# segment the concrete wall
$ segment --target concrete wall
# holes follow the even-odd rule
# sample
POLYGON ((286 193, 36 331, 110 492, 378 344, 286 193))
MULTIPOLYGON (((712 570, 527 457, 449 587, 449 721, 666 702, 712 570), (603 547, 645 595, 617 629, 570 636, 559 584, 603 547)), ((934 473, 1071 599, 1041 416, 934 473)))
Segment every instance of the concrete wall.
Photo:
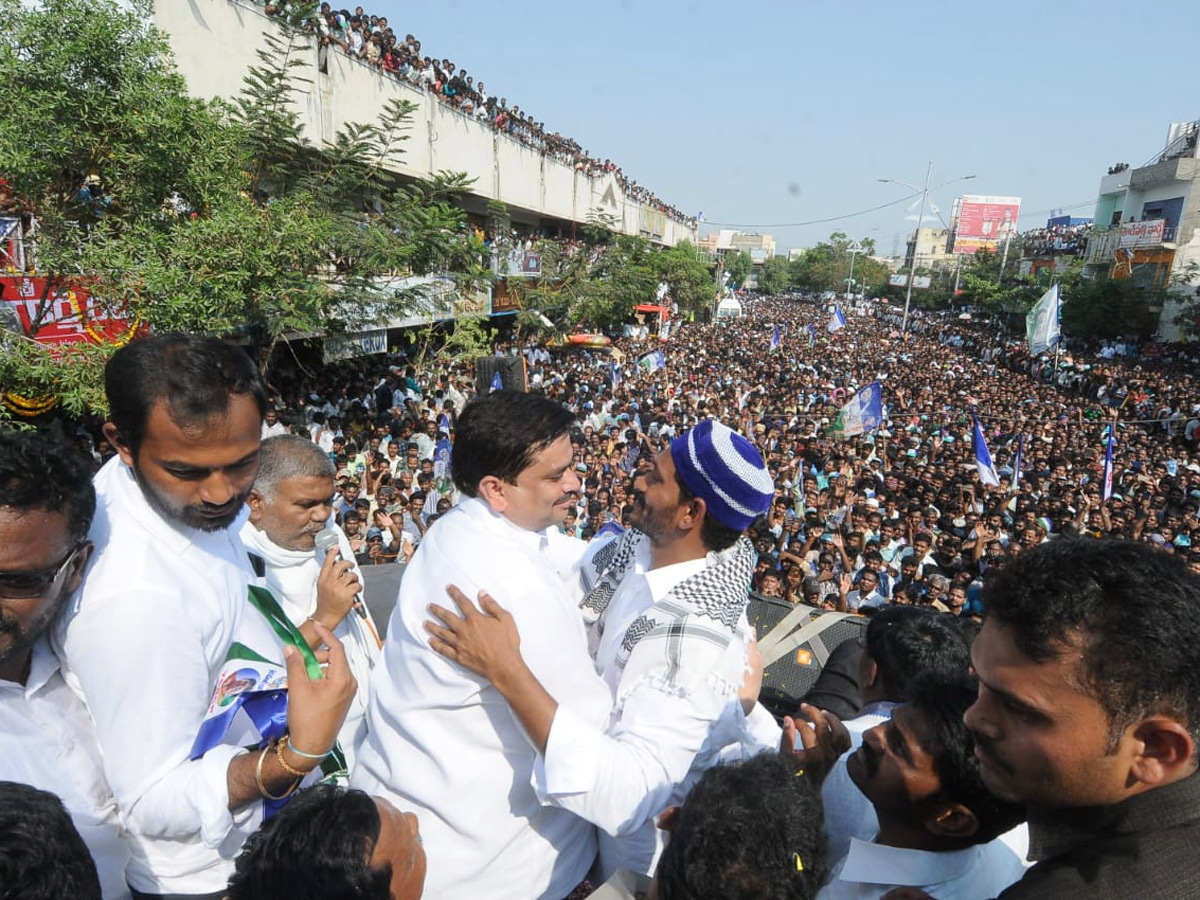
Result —
MULTIPOLYGON (((453 109, 417 88, 384 75, 334 49, 327 53, 326 73, 319 70, 316 45, 297 51, 297 57, 306 64, 294 74, 309 81, 295 101, 308 140, 317 145, 328 143, 348 123, 372 121, 392 98, 418 103, 407 138, 389 166, 402 174, 425 178, 443 170, 464 172, 476 180, 472 192, 483 199, 496 199, 538 215, 582 223, 596 208, 615 218, 619 230, 672 246, 682 240, 697 241, 698 231, 627 198, 612 175, 590 178, 453 109)), ((227 0, 155 0, 155 22, 169 37, 180 70, 193 96, 234 98, 250 65, 258 63, 255 52, 266 47, 264 37, 269 30, 280 35, 277 24, 256 8, 227 0)))

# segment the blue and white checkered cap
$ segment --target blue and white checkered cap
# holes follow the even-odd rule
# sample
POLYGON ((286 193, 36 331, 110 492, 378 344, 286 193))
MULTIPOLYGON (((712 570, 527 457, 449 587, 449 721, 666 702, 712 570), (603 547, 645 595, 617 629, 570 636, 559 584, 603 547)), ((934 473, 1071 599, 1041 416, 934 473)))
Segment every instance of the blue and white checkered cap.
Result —
POLYGON ((673 440, 670 446, 671 455, 680 479, 692 494, 704 500, 709 514, 721 524, 742 532, 760 515, 768 511, 774 496, 774 486, 761 455, 750 441, 721 423, 708 419, 673 440))

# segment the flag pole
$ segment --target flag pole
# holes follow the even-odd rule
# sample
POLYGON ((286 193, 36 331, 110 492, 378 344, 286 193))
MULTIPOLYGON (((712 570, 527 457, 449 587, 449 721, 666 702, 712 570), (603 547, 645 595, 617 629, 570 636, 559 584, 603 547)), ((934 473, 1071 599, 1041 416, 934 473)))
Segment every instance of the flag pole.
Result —
MULTIPOLYGON (((1057 342, 1055 346, 1054 369, 1053 368, 1052 382, 1056 382, 1059 365, 1059 361, 1062 342, 1061 321, 1061 291, 1056 297, 1055 311, 1056 315, 1057 342)), ((1057 280, 1052 281, 1051 288, 1057 287, 1057 280)))

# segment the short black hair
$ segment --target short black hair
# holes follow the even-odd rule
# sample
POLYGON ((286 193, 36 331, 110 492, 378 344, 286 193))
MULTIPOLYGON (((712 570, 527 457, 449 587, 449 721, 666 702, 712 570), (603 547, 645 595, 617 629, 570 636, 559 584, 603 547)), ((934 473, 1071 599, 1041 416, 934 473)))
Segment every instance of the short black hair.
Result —
POLYGON ((166 399, 169 417, 179 426, 201 423, 227 412, 231 395, 247 395, 256 403, 260 417, 266 412, 266 388, 258 368, 241 348, 212 337, 182 334, 162 334, 139 339, 117 350, 105 367, 105 389, 110 411, 110 418, 119 433, 121 442, 136 456, 151 412, 157 401, 166 399))
POLYGON ((1114 747, 1126 725, 1154 712, 1180 721, 1200 744, 1200 666, 1195 665, 1195 652, 1200 643, 1200 577, 1188 569, 1184 561, 1141 542, 1111 539, 1061 538, 1035 546, 1017 555, 983 584, 984 622, 994 620, 1009 629, 1018 649, 1036 663, 1044 663, 1071 647, 1081 653, 1080 685, 1101 704, 1110 720, 1110 747, 1114 747))
POLYGON ((951 619, 930 608, 907 606, 888 606, 879 610, 871 619, 866 632, 866 653, 876 665, 887 695, 884 699, 896 702, 905 702, 911 683, 922 673, 949 675, 967 671, 970 663, 968 644, 951 619))
MULTIPOLYGON (((732 546, 741 537, 742 532, 720 523, 716 518, 709 514, 706 506, 706 513, 701 527, 700 536, 704 545, 708 550, 719 552, 732 546)), ((695 499, 695 495, 683 482, 676 470, 676 480, 679 490, 681 503, 686 503, 695 499)))
POLYGON ((380 815, 373 798, 361 791, 321 783, 297 794, 286 806, 265 822, 260 830, 249 837, 236 861, 225 900, 388 900, 390 895, 391 865, 373 869, 369 863, 381 830, 380 815))
POLYGON ((101 900, 101 891, 96 866, 86 845, 76 829, 61 800, 53 794, 25 784, 0 781, 0 895, 25 900, 101 900))
POLYGON ((459 417, 451 457, 451 474, 455 486, 467 497, 477 497, 479 482, 489 474, 511 484, 529 466, 534 456, 562 436, 568 434, 574 422, 574 415, 563 406, 540 395, 510 390, 499 390, 470 402, 459 417))
POLYGON ((91 477, 92 464, 77 447, 43 433, 28 431, 0 432, 0 507, 23 511, 36 510, 65 514, 71 540, 78 544, 86 540, 95 513, 96 499, 91 477))
POLYGON ((767 752, 738 764, 712 767, 702 777, 679 811, 677 823, 657 868, 658 894, 661 900, 808 900, 815 897, 826 875, 823 815, 819 794, 807 778, 796 777, 794 767, 779 754, 767 752))
POLYGON ((982 780, 979 761, 974 754, 974 740, 963 719, 964 714, 977 698, 978 680, 964 671, 956 673, 926 673, 919 676, 909 685, 906 707, 911 707, 927 725, 931 743, 924 748, 930 755, 941 786, 937 799, 964 804, 974 814, 979 823, 979 831, 969 839, 971 844, 985 843, 1014 827, 1026 818, 1023 805, 1001 800, 989 791, 982 780))

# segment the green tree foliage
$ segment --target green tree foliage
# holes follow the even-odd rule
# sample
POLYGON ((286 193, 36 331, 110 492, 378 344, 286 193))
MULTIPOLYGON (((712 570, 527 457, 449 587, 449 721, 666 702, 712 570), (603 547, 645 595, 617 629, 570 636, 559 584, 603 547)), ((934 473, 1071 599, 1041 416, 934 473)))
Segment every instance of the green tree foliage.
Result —
POLYGON ((669 288, 669 295, 678 306, 680 315, 686 317, 700 315, 711 308, 716 296, 716 287, 712 264, 700 255, 696 247, 689 242, 683 241, 675 247, 664 250, 652 256, 654 267, 660 280, 666 282, 669 288))
POLYGON ((765 293, 772 294, 779 293, 787 289, 790 283, 788 259, 781 256, 773 256, 766 260, 761 269, 758 278, 758 288, 765 293))
MULTIPOLYGON (((844 232, 834 231, 827 240, 807 249, 789 263, 789 277, 792 285, 802 290, 818 292, 831 291, 846 292, 851 274, 851 255, 849 248, 853 242, 844 232)), ((862 252, 854 255, 853 277, 855 290, 877 295, 886 287, 889 270, 887 266, 869 258, 875 251, 874 239, 868 238, 861 241, 862 252)))
POLYGON ((725 272, 729 275, 729 284, 735 288, 743 286, 753 267, 753 261, 749 253, 743 251, 727 253, 724 259, 725 272))
POLYGON ((1063 287, 1060 321, 1063 332, 1070 336, 1099 340, 1133 335, 1143 340, 1151 338, 1157 327, 1157 316, 1151 308, 1152 293, 1126 279, 1105 279, 1094 280, 1079 279, 1063 287))
MULTIPOLYGON (((298 51, 309 38, 288 25, 269 38, 233 104, 189 99, 164 38, 151 26, 148 7, 121 8, 112 0, 49 0, 39 5, 0 0, 0 140, 4 175, 41 224, 36 250, 39 269, 60 285, 84 278, 95 294, 136 314, 152 328, 238 335, 248 340, 264 365, 275 342, 287 335, 339 330, 393 317, 417 298, 405 280, 410 275, 450 272, 467 292, 487 281, 483 244, 466 228, 466 214, 453 202, 471 183, 460 174, 442 173, 427 181, 404 181, 390 171, 402 149, 413 104, 391 100, 371 123, 348 126, 323 148, 306 144, 292 98, 300 84, 298 51), (102 179, 104 202, 82 202, 79 188, 91 173, 102 179)), ((35 347, 0 362, 0 382, 30 390, 61 393, 70 408, 96 408, 98 392, 75 385, 55 358, 35 347)), ((81 354, 94 364, 103 361, 103 352, 81 354)))

